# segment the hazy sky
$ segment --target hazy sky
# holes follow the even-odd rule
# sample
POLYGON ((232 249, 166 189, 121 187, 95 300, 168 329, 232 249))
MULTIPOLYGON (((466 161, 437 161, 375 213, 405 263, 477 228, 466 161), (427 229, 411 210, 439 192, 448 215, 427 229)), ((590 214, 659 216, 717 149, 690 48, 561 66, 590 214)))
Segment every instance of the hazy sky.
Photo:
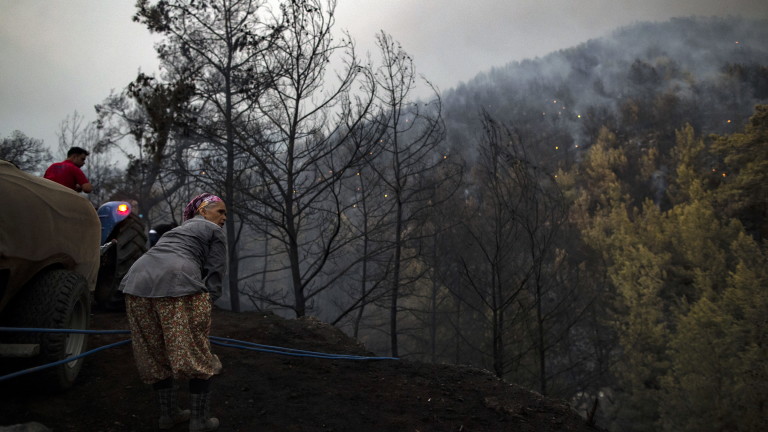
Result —
MULTIPOLYGON (((383 0, 338 0, 337 27, 349 31, 362 51, 374 51, 374 35, 382 29, 394 37, 415 60, 416 69, 444 91, 486 70, 512 61, 540 56, 608 34, 615 28, 639 21, 661 21, 680 16, 740 16, 768 18, 768 0, 383 0)), ((141 71, 152 73, 156 70, 152 36, 141 25, 131 21, 135 0, 0 0, 0 137, 7 137, 16 129, 55 148, 60 123, 75 110, 91 121, 95 117, 93 106, 108 96, 111 90, 119 91, 141 71)))

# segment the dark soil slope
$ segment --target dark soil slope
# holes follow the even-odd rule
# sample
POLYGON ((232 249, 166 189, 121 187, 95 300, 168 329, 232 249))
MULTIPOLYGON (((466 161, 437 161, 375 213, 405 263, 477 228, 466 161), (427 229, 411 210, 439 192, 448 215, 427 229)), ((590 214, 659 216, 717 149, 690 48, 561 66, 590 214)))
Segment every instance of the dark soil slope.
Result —
MULTIPOLYGON (((212 410, 221 420, 221 431, 582 431, 596 431, 564 403, 546 398, 499 380, 489 373, 471 368, 396 360, 357 361, 295 357, 217 346, 213 348, 222 360, 225 372, 214 381, 212 410)), ((148 431, 156 429, 157 408, 150 388, 138 380, 129 344, 90 355, 76 386, 63 393, 46 392, 22 379, 0 383, 0 426, 37 421, 55 431, 148 431)), ((335 328, 313 319, 288 320, 272 315, 215 310, 212 335, 269 345, 329 353, 371 355, 364 348, 335 328)), ((93 329, 126 329, 127 325, 123 314, 99 314, 93 316, 93 329)), ((89 339, 92 348, 125 339, 127 335, 97 335, 89 339)), ((181 402, 186 405, 186 389, 182 385, 181 402)), ((174 430, 186 430, 186 424, 174 430)))

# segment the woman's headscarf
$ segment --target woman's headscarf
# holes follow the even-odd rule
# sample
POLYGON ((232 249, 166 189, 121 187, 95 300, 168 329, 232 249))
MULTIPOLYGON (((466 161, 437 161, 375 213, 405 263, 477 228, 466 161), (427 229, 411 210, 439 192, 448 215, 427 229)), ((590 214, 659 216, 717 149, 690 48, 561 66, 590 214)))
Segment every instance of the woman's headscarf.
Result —
POLYGON ((222 202, 223 200, 217 196, 210 193, 202 193, 191 200, 185 207, 183 216, 185 221, 193 217, 203 208, 209 204, 215 202, 222 202))

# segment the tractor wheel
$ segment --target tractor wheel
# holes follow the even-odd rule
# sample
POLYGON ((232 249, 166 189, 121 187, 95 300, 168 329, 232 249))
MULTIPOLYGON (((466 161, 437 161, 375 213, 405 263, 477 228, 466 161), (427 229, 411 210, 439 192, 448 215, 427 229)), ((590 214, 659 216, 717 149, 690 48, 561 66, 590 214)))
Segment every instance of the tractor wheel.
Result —
POLYGON ((140 218, 134 214, 130 214, 126 219, 116 225, 111 236, 108 240, 116 240, 116 258, 114 279, 109 288, 106 302, 104 302, 103 307, 108 310, 124 310, 124 300, 122 294, 118 289, 121 281, 136 260, 147 251, 148 235, 140 218))
POLYGON ((128 218, 118 224, 115 229, 117 242, 117 272, 116 276, 118 280, 122 279, 136 260, 147 251, 148 235, 141 220, 138 216, 131 214, 128 218))
MULTIPOLYGON (((87 330, 89 324, 90 314, 90 296, 86 279, 80 274, 69 270, 55 269, 46 271, 33 278, 16 297, 3 320, 13 326, 20 327, 87 330)), ((87 349, 87 335, 71 333, 20 333, 14 336, 16 343, 34 343, 40 345, 40 354, 30 359, 29 367, 54 362, 82 354, 87 349)), ((37 372, 34 378, 40 378, 44 384, 52 384, 59 389, 65 389, 72 386, 85 360, 79 359, 37 372)))

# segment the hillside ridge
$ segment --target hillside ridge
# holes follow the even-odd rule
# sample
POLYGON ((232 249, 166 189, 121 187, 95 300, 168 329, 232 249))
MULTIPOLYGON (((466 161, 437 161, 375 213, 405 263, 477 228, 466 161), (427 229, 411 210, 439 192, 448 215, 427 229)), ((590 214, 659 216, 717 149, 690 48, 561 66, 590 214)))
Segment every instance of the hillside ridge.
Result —
POLYGON ((537 58, 511 62, 477 74, 474 78, 445 92, 443 99, 448 142, 471 161, 475 141, 482 111, 512 128, 540 165, 551 167, 578 161, 582 152, 595 142, 601 128, 606 127, 625 141, 655 141, 663 154, 673 145, 675 131, 690 123, 700 134, 725 134, 739 131, 753 113, 756 105, 768 103, 768 21, 735 17, 721 18, 687 17, 661 22, 641 22, 619 28, 606 36, 590 40, 537 58))

